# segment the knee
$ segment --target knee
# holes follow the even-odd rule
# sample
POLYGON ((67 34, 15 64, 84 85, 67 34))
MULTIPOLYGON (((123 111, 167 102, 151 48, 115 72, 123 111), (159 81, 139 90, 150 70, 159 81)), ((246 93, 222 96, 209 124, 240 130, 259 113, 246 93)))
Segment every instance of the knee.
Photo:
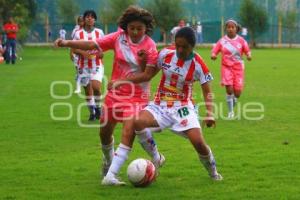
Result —
POLYGON ((145 127, 143 121, 140 119, 135 119, 133 125, 135 131, 143 131, 141 130, 145 129, 145 127))
POLYGON ((234 90, 234 95, 237 99, 238 98, 241 96, 241 91, 240 90, 236 90, 235 92, 234 90))

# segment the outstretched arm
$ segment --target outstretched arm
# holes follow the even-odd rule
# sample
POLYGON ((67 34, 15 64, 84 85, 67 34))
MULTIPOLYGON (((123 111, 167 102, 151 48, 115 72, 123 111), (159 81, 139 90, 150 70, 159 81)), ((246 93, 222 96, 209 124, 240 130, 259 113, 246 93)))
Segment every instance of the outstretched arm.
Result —
POLYGON ((90 41, 74 40, 67 40, 57 39, 54 43, 55 46, 58 47, 68 47, 76 49, 86 50, 90 50, 97 49, 99 48, 95 42, 94 41, 90 41))

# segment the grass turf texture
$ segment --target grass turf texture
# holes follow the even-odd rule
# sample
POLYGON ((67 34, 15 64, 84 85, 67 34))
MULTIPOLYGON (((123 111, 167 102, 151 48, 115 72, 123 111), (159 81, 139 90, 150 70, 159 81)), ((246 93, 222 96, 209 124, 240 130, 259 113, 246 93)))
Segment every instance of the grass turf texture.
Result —
MULTIPOLYGON (((167 131, 154 135, 160 151, 165 155, 167 161, 156 182, 149 187, 142 189, 137 189, 130 185, 123 187, 106 187, 100 185, 100 172, 101 157, 98 134, 98 128, 81 128, 77 122, 77 107, 85 101, 76 95, 66 99, 55 99, 49 94, 52 81, 68 81, 74 85, 74 70, 66 49, 54 50, 50 48, 24 48, 22 59, 15 66, 0 64, 0 150, 0 199, 201 199, 299 199, 300 171, 300 130, 299 126, 300 78, 300 50, 276 49, 265 49, 253 50, 253 61, 246 63, 246 87, 239 101, 242 106, 249 102, 260 102, 265 106, 264 119, 257 121, 250 121, 245 119, 229 121, 219 117, 216 129, 204 129, 204 134, 215 155, 219 171, 224 176, 224 181, 218 183, 211 181, 198 159, 197 155, 188 141, 167 131), (73 111, 71 119, 64 121, 51 120, 50 111, 52 103, 69 103, 73 111)), ((219 86, 219 57, 217 63, 209 60, 209 49, 197 49, 210 67, 215 79, 212 84, 216 105, 222 105, 226 117, 225 89, 219 86)), ((129 162, 138 157, 149 158, 141 148, 136 140, 134 148, 120 174, 121 178, 127 182, 126 169, 129 162)), ((55 116, 64 117, 69 115, 69 108, 65 106, 56 106, 53 111, 55 116)), ((110 75, 112 63, 112 52, 105 54, 105 74, 110 75)), ((67 95, 70 89, 65 85, 55 85, 55 95, 67 95)), ((196 101, 202 101, 202 93, 197 83, 194 89, 196 101)), ((83 123, 87 124, 88 113, 86 108, 82 107, 80 117, 83 123)), ((115 129, 115 145, 119 144, 121 125, 115 129)), ((158 84, 159 75, 152 81, 153 91, 158 84)))

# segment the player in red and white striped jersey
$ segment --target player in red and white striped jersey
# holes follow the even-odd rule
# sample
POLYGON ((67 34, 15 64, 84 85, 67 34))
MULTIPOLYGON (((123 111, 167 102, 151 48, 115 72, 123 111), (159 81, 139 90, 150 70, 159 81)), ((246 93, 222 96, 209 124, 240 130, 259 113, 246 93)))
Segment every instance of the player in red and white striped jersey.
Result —
MULTIPOLYGON (((89 120, 99 119, 100 115, 100 109, 99 105, 100 97, 100 92, 101 84, 104 73, 104 67, 101 59, 103 53, 96 49, 84 51, 86 50, 75 49, 73 52, 79 55, 77 63, 81 85, 83 85, 85 89, 86 98, 88 105, 90 113, 89 120)), ((97 19, 96 13, 92 10, 85 11, 83 16, 84 22, 84 27, 76 32, 73 40, 80 40, 93 41, 101 38, 105 35, 102 30, 94 27, 95 23, 97 19)))

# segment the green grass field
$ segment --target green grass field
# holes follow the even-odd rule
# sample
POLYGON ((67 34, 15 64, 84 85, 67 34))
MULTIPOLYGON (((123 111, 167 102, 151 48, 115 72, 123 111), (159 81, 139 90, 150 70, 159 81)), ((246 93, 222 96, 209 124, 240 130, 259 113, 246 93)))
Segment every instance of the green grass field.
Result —
MULTIPOLYGON (((300 50, 276 49, 265 49, 253 50, 253 61, 246 63, 246 87, 239 102, 241 107, 250 102, 257 102, 263 104, 264 113, 251 113, 252 117, 264 114, 263 120, 248 120, 243 117, 239 120, 228 121, 218 112, 217 129, 204 129, 204 135, 214 152, 219 170, 225 180, 217 183, 210 180, 191 145, 188 141, 167 131, 155 135, 156 142, 167 160, 156 182, 146 188, 135 188, 130 185, 123 187, 106 187, 100 185, 100 173, 101 155, 99 143, 98 128, 85 128, 78 125, 77 118, 78 116, 85 125, 96 125, 87 122, 88 113, 86 108, 82 107, 82 113, 77 116, 77 109, 85 100, 75 95, 68 97, 69 89, 66 84, 54 85, 55 95, 67 96, 65 99, 55 99, 50 93, 51 84, 55 81, 66 81, 74 84, 74 68, 69 59, 67 49, 54 50, 50 48, 25 48, 22 55, 23 59, 14 66, 1 64, 0 85, 0 199, 12 200, 19 199, 189 199, 300 199, 299 189, 300 183, 300 127, 299 123, 300 81, 300 50), (70 115, 70 107, 73 112, 68 120, 52 120, 50 112, 53 103, 53 116, 62 118, 70 115)), ((227 112, 225 104, 225 90, 219 86, 219 60, 213 63, 209 58, 209 49, 198 49, 208 64, 215 78, 212 85, 216 104, 221 106, 225 117, 227 112)), ((127 163, 122 169, 120 176, 127 182, 126 169, 129 162, 135 158, 147 156, 136 141, 127 163)), ((111 70, 112 54, 108 52, 105 56, 105 72, 108 76, 111 70)), ((201 102, 201 92, 197 83, 195 90, 195 98, 201 102)), ((115 131, 116 146, 119 145, 121 125, 115 131)), ((157 85, 159 76, 152 81, 154 90, 157 85)))

